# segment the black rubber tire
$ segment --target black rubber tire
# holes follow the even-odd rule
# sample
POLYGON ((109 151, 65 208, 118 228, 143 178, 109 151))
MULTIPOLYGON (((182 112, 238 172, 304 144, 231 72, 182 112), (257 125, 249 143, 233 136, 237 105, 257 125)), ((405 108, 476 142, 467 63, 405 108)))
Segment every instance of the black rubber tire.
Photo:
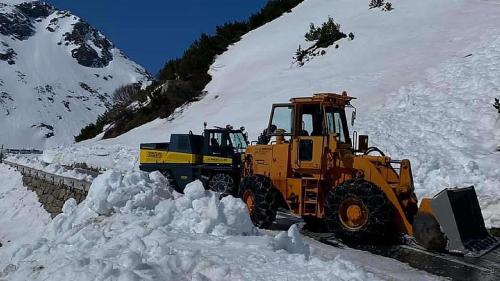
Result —
POLYGON ((432 215, 423 213, 419 213, 415 218, 413 224, 414 237, 418 244, 419 244, 428 250, 441 252, 446 250, 447 243, 447 239, 445 235, 441 230, 440 226, 436 219, 432 215))
POLYGON ((279 205, 279 192, 274 187, 272 183, 268 178, 261 176, 248 176, 243 179, 240 185, 239 192, 239 197, 243 199, 244 192, 248 190, 253 198, 254 206, 253 211, 250 215, 251 219, 255 226, 262 228, 268 228, 276 220, 276 216, 279 205))
POLYGON ((223 173, 220 173, 213 175, 208 182, 208 186, 209 190, 219 193, 225 196, 230 195, 234 195, 234 180, 231 175, 223 173))
POLYGON ((362 179, 355 179, 346 181, 329 191, 325 199, 325 220, 327 229, 337 237, 346 242, 361 243, 385 243, 393 240, 394 234, 392 220, 393 207, 383 192, 372 183, 362 179), (353 230, 346 227, 341 221, 339 214, 342 202, 352 199, 359 201, 366 207, 367 213, 367 219, 365 224, 358 229, 353 230))
POLYGON ((179 193, 183 193, 183 189, 180 188, 177 183, 175 179, 175 178, 170 170, 163 170, 161 172, 168 181, 170 186, 176 191, 179 193))

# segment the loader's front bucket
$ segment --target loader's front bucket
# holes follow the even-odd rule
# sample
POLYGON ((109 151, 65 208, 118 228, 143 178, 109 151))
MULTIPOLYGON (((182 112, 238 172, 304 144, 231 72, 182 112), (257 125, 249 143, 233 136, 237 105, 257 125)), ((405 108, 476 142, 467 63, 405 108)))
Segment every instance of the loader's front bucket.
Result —
POLYGON ((448 239, 448 244, 447 249, 451 252, 461 253, 470 256, 481 256, 499 245, 500 242, 487 231, 474 187, 473 186, 465 188, 445 189, 432 198, 431 205, 433 214, 440 225, 442 230, 448 239))

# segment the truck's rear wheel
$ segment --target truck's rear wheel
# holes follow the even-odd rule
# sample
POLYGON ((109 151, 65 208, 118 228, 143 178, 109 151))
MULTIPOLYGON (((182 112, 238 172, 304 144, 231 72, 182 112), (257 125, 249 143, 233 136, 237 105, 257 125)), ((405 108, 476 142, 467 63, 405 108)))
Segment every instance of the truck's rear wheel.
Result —
POLYGON ((337 237, 349 242, 364 242, 368 241, 381 242, 389 238, 391 232, 392 206, 382 191, 370 182, 360 179, 346 181, 328 192, 325 204, 325 215, 326 225, 329 231, 334 233, 337 237))
POLYGON ((208 184, 209 189, 214 192, 227 195, 228 194, 233 194, 234 192, 234 180, 232 176, 228 174, 223 173, 219 173, 212 176, 209 181, 208 184))
POLYGON ((273 186, 271 181, 265 177, 257 176, 250 176, 243 179, 240 185, 240 196, 247 206, 250 217, 255 226, 263 228, 269 227, 275 220, 279 203, 279 199, 277 190, 273 186))
POLYGON ((167 180, 170 186, 176 191, 180 193, 183 193, 183 191, 179 186, 177 183, 173 174, 170 170, 164 170, 160 172, 163 174, 163 175, 167 180))

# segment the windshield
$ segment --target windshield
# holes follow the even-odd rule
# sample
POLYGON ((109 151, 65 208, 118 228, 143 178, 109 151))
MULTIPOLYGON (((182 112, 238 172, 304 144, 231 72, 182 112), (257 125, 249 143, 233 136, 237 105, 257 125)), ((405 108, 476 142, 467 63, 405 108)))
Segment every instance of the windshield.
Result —
POLYGON ((327 127, 328 133, 331 134, 335 133, 338 137, 338 141, 341 143, 350 143, 348 129, 345 115, 345 111, 342 109, 331 107, 327 107, 325 108, 327 127))
POLYGON ((238 151, 246 149, 247 145, 247 143, 245 137, 242 132, 231 132, 230 135, 231 142, 234 148, 238 150, 238 151))
POLYGON ((293 106, 289 105, 279 105, 273 107, 272 118, 269 130, 270 130, 270 134, 274 135, 278 133, 285 135, 292 133, 293 115, 293 106))

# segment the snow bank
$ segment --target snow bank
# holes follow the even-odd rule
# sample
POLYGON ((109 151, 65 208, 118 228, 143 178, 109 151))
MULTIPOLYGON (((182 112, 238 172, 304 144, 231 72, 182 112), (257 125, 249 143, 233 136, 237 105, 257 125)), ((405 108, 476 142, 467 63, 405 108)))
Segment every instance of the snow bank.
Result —
POLYGON ((45 150, 42 156, 42 161, 49 163, 58 163, 66 165, 71 165, 79 163, 86 163, 87 166, 102 169, 116 169, 121 171, 138 170, 138 166, 139 146, 135 147, 131 147, 124 145, 113 145, 109 146, 103 145, 88 145, 84 142, 70 146, 66 146, 53 149, 49 149, 45 150))
MULTIPOLYGON (((111 169, 96 178, 91 187, 88 198, 79 205, 72 199, 68 200, 63 207, 63 212, 42 228, 41 234, 33 234, 29 243, 11 245, 7 251, 0 250, 0 279, 14 280, 218 280, 381 280, 385 273, 368 272, 363 266, 346 260, 339 255, 330 261, 311 255, 309 247, 303 240, 295 226, 275 236, 259 234, 251 223, 246 207, 241 200, 229 196, 219 200, 217 195, 204 189, 199 181, 187 186, 185 195, 177 194, 168 186, 165 178, 159 173, 128 172, 123 174, 111 169)), ((425 280, 429 275, 420 274, 425 280)))
POLYGON ((416 191, 419 198, 436 194, 444 188, 475 186, 487 226, 500 226, 500 153, 495 151, 496 145, 500 142, 499 117, 492 105, 494 98, 500 96, 500 35, 485 40, 484 46, 469 56, 457 58, 427 71, 425 79, 409 85, 392 94, 387 102, 379 106, 374 106, 370 112, 358 114, 359 131, 368 133, 373 143, 394 158, 409 158, 412 162, 416 191))
POLYGON ((27 236, 39 234, 43 228, 50 220, 50 216, 43 208, 39 202, 36 194, 28 190, 23 186, 21 174, 4 164, 0 164, 0 241, 4 248, 11 246, 9 241, 16 242, 23 241, 27 236))
POLYGON ((81 173, 75 170, 65 168, 61 164, 57 163, 50 164, 42 161, 37 158, 32 158, 21 155, 10 155, 5 159, 8 161, 21 165, 34 169, 60 176, 82 180, 89 181, 87 182, 92 182, 94 178, 92 175, 81 173))
POLYGON ((275 237, 276 245, 276 249, 282 249, 287 251, 291 253, 298 253, 305 254, 306 257, 309 257, 310 251, 309 245, 305 244, 299 231, 297 225, 292 225, 288 231, 289 232, 282 232, 275 237))

